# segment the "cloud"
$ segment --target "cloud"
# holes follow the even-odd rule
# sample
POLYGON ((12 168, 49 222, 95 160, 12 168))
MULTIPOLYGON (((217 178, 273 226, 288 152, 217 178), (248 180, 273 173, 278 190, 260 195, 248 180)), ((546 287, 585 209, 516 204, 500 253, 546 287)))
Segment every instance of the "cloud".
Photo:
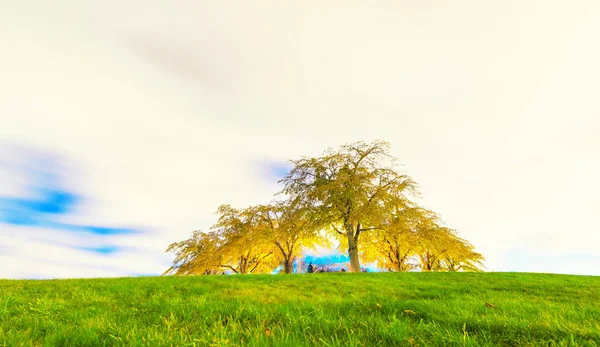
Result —
POLYGON ((0 257, 0 261, 7 265, 1 268, 0 278, 26 278, 33 275, 37 278, 101 277, 117 277, 130 276, 137 273, 159 273, 168 267, 170 260, 164 253, 163 243, 156 249, 151 243, 152 237, 137 235, 133 241, 121 239, 133 236, 109 237, 67 233, 59 230, 3 225, 0 228, 0 244, 4 245, 0 257))
POLYGON ((79 248, 82 250, 95 253, 108 255, 111 254, 115 253, 121 250, 119 247, 113 246, 105 246, 103 247, 85 247, 79 248))
POLYGON ((521 247, 515 247, 505 254, 503 261, 503 267, 504 271, 532 272, 538 272, 568 274, 593 275, 597 275, 597 270, 600 266, 600 255, 596 253, 570 253, 562 251, 552 252, 540 252, 521 247), (572 270, 576 268, 576 273, 572 270))
MULTIPOLYGON (((115 263, 116 258, 109 260, 97 257, 113 256, 119 254, 125 257, 139 257, 140 251, 121 237, 143 238, 142 232, 133 228, 115 227, 69 222, 85 211, 85 201, 90 200, 72 190, 65 182, 69 180, 71 172, 62 164, 63 160, 57 155, 50 154, 46 151, 37 151, 32 147, 0 147, 3 160, 0 165, 3 181, 11 181, 11 176, 27 177, 20 181, 23 186, 0 198, 0 242, 3 246, 0 250, 0 256, 13 259, 0 271, 0 277, 20 277, 37 278, 68 277, 69 269, 74 271, 72 276, 81 276, 86 277, 92 274, 106 276, 125 275, 129 272, 122 269, 132 266, 115 263), (90 253, 97 256, 90 258, 90 253)), ((143 265, 138 271, 146 271, 143 265)))
POLYGON ((45 189, 42 188, 33 194, 41 196, 37 197, 33 197, 32 199, 8 198, 0 198, 0 203, 12 209, 11 214, 12 216, 25 215, 48 214, 52 214, 54 215, 67 213, 70 207, 76 203, 76 196, 68 192, 50 189, 45 189))
MULTIPOLYGON (((421 185, 424 205, 437 211, 487 258, 488 270, 506 270, 505 255, 519 243, 533 254, 561 249, 566 254, 597 254, 594 210, 600 191, 600 165, 592 159, 599 148, 596 91, 600 73, 600 47, 588 44, 600 35, 600 5, 590 0, 567 4, 543 1, 469 4, 459 1, 438 1, 433 12, 430 5, 383 1, 374 6, 353 1, 341 6, 310 1, 300 4, 270 1, 232 6, 224 3, 93 0, 82 2, 8 1, 0 15, 0 40, 4 52, 0 57, 0 141, 8 145, 0 149, 0 195, 22 224, 0 224, 0 237, 10 244, 9 254, 34 249, 27 257, 10 258, 12 269, 1 269, 0 277, 110 275, 164 272, 170 257, 163 253, 168 244, 188 237, 191 230, 209 228, 215 221, 214 211, 221 203, 243 206, 271 201, 286 160, 321 154, 326 148, 353 141, 388 140, 406 170, 421 185), (60 172, 61 184, 16 173, 14 167, 60 172), (44 150, 34 160, 20 161, 16 144, 44 150), (123 250, 106 255, 70 248, 123 246, 123 250), (51 266, 66 253, 71 260, 51 266), (144 233, 127 232, 143 225, 144 233)), ((578 273, 577 265, 564 270, 578 273)))
POLYGON ((271 183, 276 183, 283 178, 289 173, 292 168, 288 162, 283 162, 271 160, 258 160, 255 165, 256 165, 257 169, 261 174, 266 182, 271 183))
MULTIPOLYGON (((47 168, 43 171, 33 169, 28 165, 18 170, 18 174, 30 177, 31 181, 26 183, 30 195, 25 197, 6 197, 0 196, 0 222, 11 225, 28 226, 75 232, 80 231, 101 235, 112 235, 134 233, 134 229, 72 224, 56 221, 55 217, 65 217, 76 210, 78 202, 83 199, 76 194, 57 187, 64 179, 59 171, 61 166, 57 163, 53 163, 54 170, 47 168)), ((34 159, 50 162, 52 158, 41 157, 38 152, 37 156, 21 159, 26 161, 34 159)))

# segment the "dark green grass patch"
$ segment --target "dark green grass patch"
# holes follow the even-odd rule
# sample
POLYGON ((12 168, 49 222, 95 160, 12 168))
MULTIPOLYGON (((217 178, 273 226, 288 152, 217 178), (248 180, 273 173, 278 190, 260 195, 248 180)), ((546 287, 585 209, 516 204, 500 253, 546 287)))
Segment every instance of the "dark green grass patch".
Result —
POLYGON ((125 345, 130 346, 214 346, 239 345, 296 346, 314 345, 323 346, 488 346, 497 345, 510 346, 531 345, 554 346, 600 346, 600 277, 507 273, 327 273, 307 275, 268 275, 128 278, 31 281, 0 280, 0 346, 42 345, 63 346, 125 345))

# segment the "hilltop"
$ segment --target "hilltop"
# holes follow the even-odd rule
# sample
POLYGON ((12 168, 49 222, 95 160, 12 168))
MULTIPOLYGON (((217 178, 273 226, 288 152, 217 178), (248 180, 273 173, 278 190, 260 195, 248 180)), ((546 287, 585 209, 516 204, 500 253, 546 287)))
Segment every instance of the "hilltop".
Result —
POLYGON ((488 345, 579 345, 600 346, 600 277, 512 273, 326 273, 309 275, 251 275, 52 280, 0 280, 0 346, 29 345, 85 346, 103 345, 160 346, 289 345, 349 346, 370 345, 418 345, 422 346, 455 345, 483 346, 488 345))

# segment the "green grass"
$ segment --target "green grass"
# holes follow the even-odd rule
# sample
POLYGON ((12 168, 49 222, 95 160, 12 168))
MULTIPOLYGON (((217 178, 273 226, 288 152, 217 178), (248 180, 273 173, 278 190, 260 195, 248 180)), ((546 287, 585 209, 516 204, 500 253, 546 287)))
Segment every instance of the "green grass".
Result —
POLYGON ((320 346, 397 345, 441 346, 448 345, 485 346, 489 345, 600 346, 600 277, 509 273, 333 273, 306 275, 265 275, 53 280, 44 281, 0 280, 0 346, 40 345, 65 346, 126 345, 195 346, 255 345, 292 346, 316 345, 320 346))

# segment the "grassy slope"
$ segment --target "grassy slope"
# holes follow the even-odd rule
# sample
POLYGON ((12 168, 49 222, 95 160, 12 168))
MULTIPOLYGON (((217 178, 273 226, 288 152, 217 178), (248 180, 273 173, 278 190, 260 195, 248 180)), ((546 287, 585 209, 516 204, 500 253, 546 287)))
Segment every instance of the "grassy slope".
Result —
POLYGON ((171 277, 34 281, 0 280, 0 346, 30 345, 35 344, 64 346, 95 345, 239 345, 328 345, 341 346, 364 345, 579 345, 600 346, 600 277, 504 273, 363 273, 359 274, 333 273, 332 274, 171 277), (496 306, 486 308, 486 301, 496 306))

